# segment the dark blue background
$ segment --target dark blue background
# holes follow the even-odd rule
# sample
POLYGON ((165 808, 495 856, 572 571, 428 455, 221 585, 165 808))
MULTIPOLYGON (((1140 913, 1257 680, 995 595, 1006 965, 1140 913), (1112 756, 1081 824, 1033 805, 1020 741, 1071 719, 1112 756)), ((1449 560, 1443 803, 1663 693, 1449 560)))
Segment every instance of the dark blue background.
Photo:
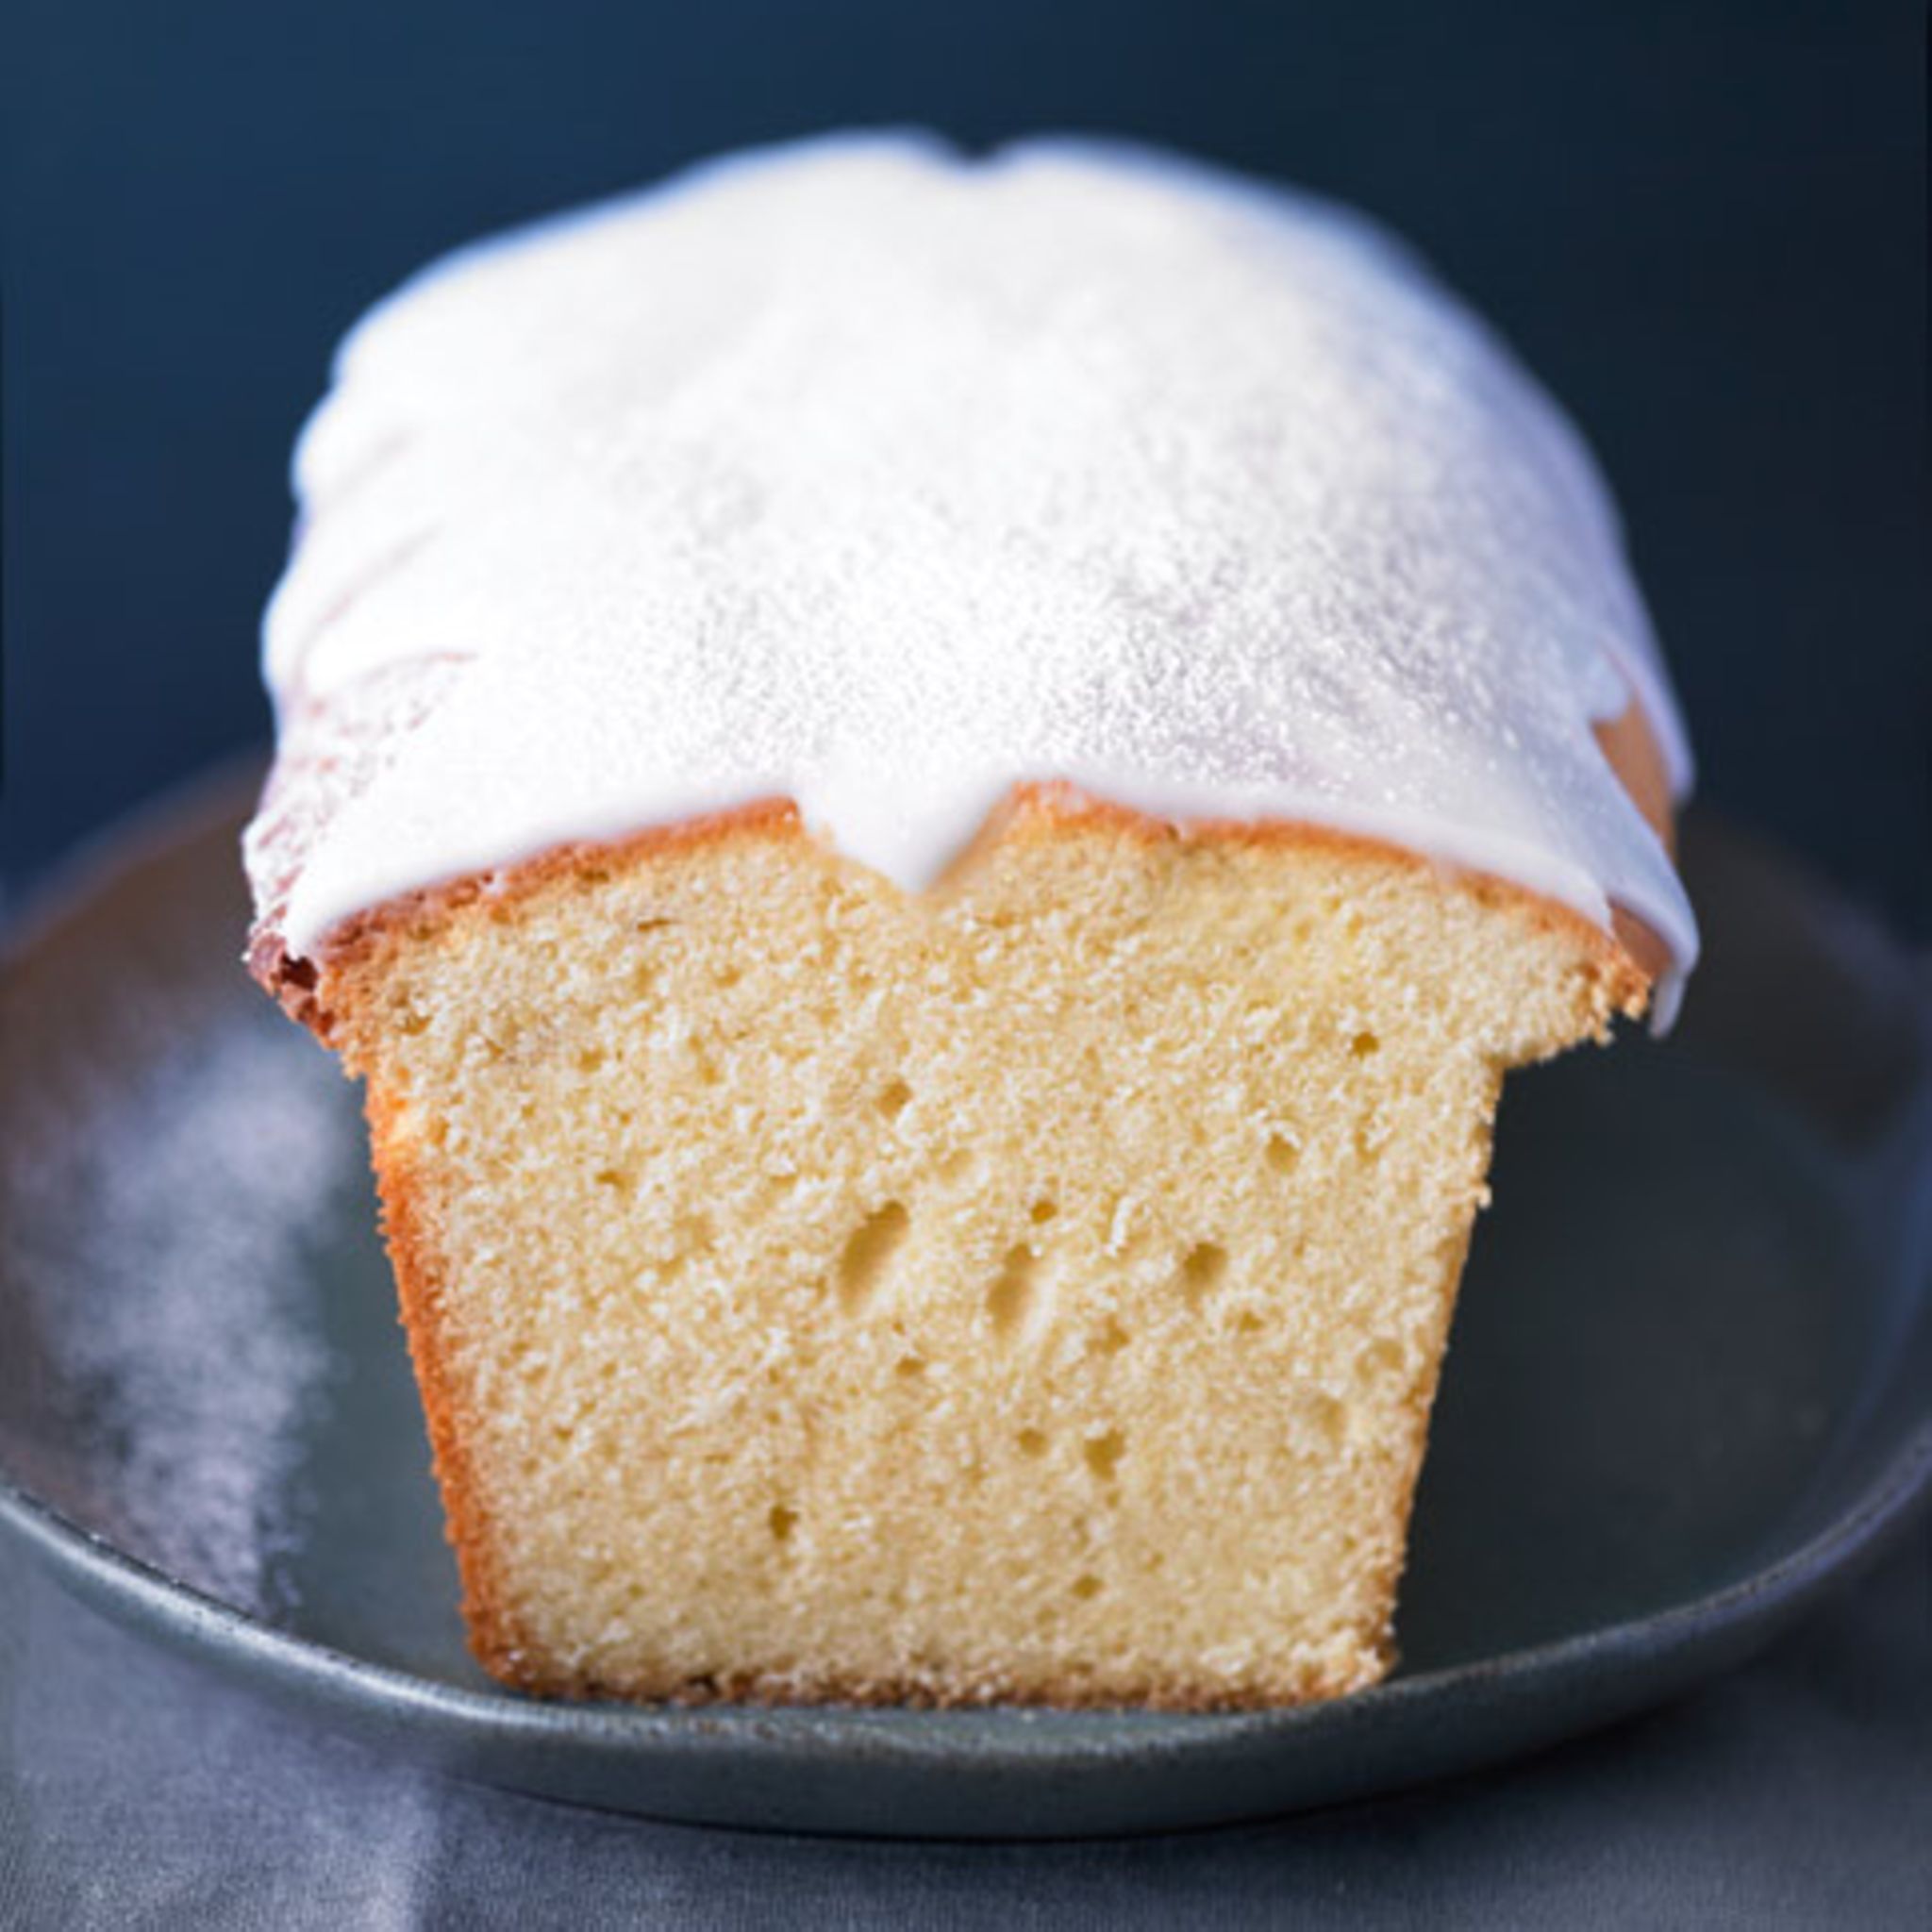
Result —
POLYGON ((9 0, 0 31, 6 297, 6 788, 0 857, 14 882, 109 814, 267 728, 254 661, 257 616, 287 538, 286 452, 337 337, 362 306, 431 253, 494 225, 644 179, 709 150, 851 122, 927 121, 974 144, 1043 125, 1123 130, 1304 181, 1365 205, 1412 235, 1515 340, 1595 440, 1624 503, 1637 558, 1686 698, 1710 798, 1803 850, 1911 930, 1932 929, 1932 676, 1924 573, 1923 47, 1915 5, 1613 4, 1579 8, 1343 0, 1319 7, 1175 1, 690 0, 675 5, 335 0, 300 8, 260 0, 9 0))

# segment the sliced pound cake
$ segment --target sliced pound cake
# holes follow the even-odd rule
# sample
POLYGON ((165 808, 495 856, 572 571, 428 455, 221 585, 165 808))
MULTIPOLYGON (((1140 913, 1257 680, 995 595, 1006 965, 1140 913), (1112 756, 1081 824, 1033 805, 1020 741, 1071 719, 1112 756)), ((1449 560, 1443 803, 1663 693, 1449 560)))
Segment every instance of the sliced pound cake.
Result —
POLYGON ((1675 994, 1696 941, 1665 846, 1684 741, 1601 487, 1574 432, 1491 337, 1376 230, 1319 202, 1139 152, 1041 142, 977 162, 894 136, 847 139, 751 157, 453 258, 392 298, 353 335, 297 462, 305 527, 267 625, 279 757, 250 841, 257 975, 364 1081, 388 1236, 479 1657, 510 1684, 565 1694, 1246 1707, 1337 1695, 1385 1672, 1407 1519, 1503 1074, 1675 994))

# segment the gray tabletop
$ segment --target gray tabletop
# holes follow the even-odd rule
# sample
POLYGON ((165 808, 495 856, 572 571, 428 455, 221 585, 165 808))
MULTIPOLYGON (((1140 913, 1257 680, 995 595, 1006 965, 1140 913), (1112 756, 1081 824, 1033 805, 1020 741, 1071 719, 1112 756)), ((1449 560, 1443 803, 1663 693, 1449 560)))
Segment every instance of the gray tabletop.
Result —
POLYGON ((1922 1927, 1932 1922, 1932 1531, 1922 1524, 1876 1570, 1756 1663, 1649 1717, 1504 1770, 1393 1799, 1237 1830, 1137 1840, 1019 1847, 813 1840, 651 1824, 461 1785, 391 1762, 298 1723, 80 1609, 12 1550, 0 1548, 0 1925, 39 1928, 679 1925, 1247 1925, 1922 1927))

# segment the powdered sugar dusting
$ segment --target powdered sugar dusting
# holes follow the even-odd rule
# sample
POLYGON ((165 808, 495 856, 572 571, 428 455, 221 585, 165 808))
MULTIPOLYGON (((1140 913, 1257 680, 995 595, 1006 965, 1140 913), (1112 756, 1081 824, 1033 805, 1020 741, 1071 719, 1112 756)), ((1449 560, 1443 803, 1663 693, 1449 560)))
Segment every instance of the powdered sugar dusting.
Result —
POLYGON ((1696 928, 1666 854, 1607 765, 1591 729, 1639 701, 1684 782, 1685 743, 1605 492, 1575 433, 1492 338, 1379 231, 1324 204, 1182 162, 1071 142, 1032 142, 975 163, 915 138, 850 138, 753 156, 452 258, 379 308, 351 337, 297 458, 306 529, 266 622, 267 666, 287 730, 412 664, 445 665, 432 702, 360 787, 310 817, 302 863, 257 891, 300 955, 342 919, 405 891, 585 840, 783 794, 835 845, 912 888, 932 880, 1014 782, 1058 779, 1170 819, 1289 817, 1368 832, 1514 879, 1605 922, 1614 903, 1643 918, 1689 970, 1696 928))
POLYGON ((325 1397, 333 1361, 311 1302, 310 1255, 360 1164, 358 1121, 339 1076, 302 1039, 279 1025, 201 1027, 160 999, 146 1012, 130 978, 119 1016, 99 1015, 104 1030, 51 1027, 24 1002, 8 1010, 13 1024, 45 1030, 45 1061, 8 1065, 8 1157, 0 1181, 0 1260, 9 1294, 10 1393, 4 1408, 8 1461, 37 1492, 164 1572, 239 1607, 271 1611, 286 1593, 285 1561, 300 1534, 302 1442, 325 1397))

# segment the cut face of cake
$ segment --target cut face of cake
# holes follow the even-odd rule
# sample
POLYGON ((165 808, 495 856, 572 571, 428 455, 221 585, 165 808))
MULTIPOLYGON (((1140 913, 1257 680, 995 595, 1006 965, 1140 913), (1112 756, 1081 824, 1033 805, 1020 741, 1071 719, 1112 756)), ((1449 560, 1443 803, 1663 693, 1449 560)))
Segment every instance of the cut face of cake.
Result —
POLYGON ((387 1232, 479 1657, 509 1684, 566 1695, 1250 1707, 1338 1695, 1387 1670, 1408 1514, 1504 1074, 1636 1014, 1689 970, 1695 935, 1662 838, 1686 770, 1681 734, 1594 475, 1566 425, 1496 345, 1388 242, 1319 204, 1147 157, 1047 143, 974 164, 898 138, 784 150, 456 260, 362 325, 302 450, 306 529, 268 627, 282 738, 248 856, 258 904, 255 972, 364 1081, 387 1232))
POLYGON ((910 895, 770 814, 550 859, 495 896, 446 896, 371 924, 340 966, 335 1040, 367 1081, 388 1224, 485 1661, 530 1689, 636 1694, 1248 1703, 1327 1695, 1372 1681, 1384 1668, 1407 1512, 1504 1069, 1596 1030, 1641 990, 1620 953, 1579 920, 1333 837, 1190 836, 1041 804, 1021 811, 950 891, 910 895))

